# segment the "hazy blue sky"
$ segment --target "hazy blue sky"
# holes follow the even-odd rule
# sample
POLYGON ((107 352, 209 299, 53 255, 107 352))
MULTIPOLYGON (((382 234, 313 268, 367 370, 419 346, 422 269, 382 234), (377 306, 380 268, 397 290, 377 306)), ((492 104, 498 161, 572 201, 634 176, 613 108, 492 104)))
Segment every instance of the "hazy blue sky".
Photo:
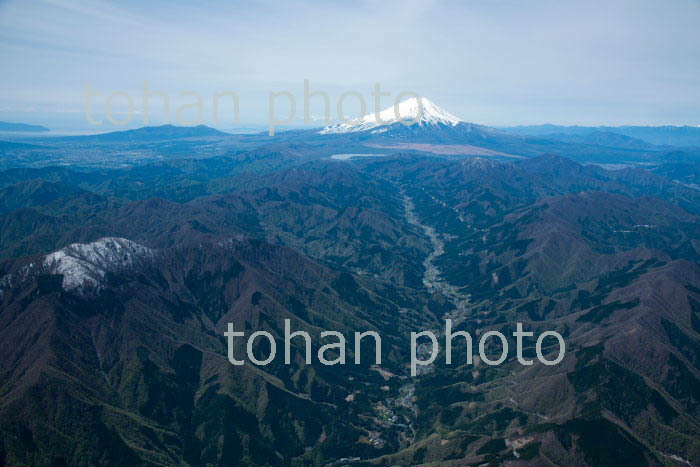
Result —
MULTIPOLYGON (((700 124, 700 0, 528 0, 416 1, 300 1, 216 2, 61 0, 29 1, 0 0, 0 120, 26 121, 60 127, 86 126, 83 94, 88 83, 104 94, 122 90, 134 96, 136 109, 140 109, 143 82, 172 96, 171 111, 177 109, 179 92, 196 91, 205 98, 205 121, 212 115, 209 103, 215 91, 235 91, 240 97, 241 126, 267 123, 268 92, 285 90, 294 93, 301 106, 304 78, 310 79, 312 90, 325 90, 333 97, 332 114, 339 94, 350 89, 364 95, 370 106, 372 85, 377 82, 393 96, 383 98, 384 107, 391 106, 394 96, 404 90, 416 91, 467 121, 496 125, 552 122, 570 124, 700 124)), ((104 107, 104 95, 95 101, 97 112, 104 107)), ((346 113, 355 111, 348 98, 346 113)), ((231 128, 233 124, 221 121, 220 128, 231 128)), ((138 114, 130 126, 142 124, 138 114)), ((160 107, 154 98, 152 114, 160 107)))

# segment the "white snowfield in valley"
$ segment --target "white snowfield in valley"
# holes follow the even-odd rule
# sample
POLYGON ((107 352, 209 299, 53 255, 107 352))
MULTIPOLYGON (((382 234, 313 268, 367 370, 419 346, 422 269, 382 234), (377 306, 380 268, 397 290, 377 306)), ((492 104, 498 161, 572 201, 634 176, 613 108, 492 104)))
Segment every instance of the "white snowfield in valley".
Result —
POLYGON ((142 264, 144 260, 148 260, 154 257, 154 251, 144 246, 123 238, 106 237, 87 244, 76 243, 65 247, 46 256, 43 262, 42 273, 63 274, 62 286, 64 290, 71 290, 88 286, 98 287, 108 272, 114 272, 126 269, 142 264))
POLYGON ((423 96, 420 101, 416 98, 412 98, 402 101, 398 106, 398 115, 393 105, 381 112, 378 120, 375 112, 371 112, 360 119, 354 121, 334 125, 327 127, 320 131, 321 134, 330 134, 360 132, 371 130, 384 126, 395 124, 401 120, 405 122, 417 121, 416 123, 424 126, 439 125, 455 126, 463 121, 430 101, 423 96))

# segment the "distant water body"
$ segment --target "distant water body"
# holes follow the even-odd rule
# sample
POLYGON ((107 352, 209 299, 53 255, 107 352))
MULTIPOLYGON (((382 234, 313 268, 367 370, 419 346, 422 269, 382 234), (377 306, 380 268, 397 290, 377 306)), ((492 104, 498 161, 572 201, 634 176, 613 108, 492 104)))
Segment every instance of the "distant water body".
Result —
POLYGON ((352 158, 359 157, 382 157, 388 155, 386 154, 379 154, 365 153, 362 153, 358 154, 339 154, 333 155, 329 158, 339 160, 348 160, 352 158))

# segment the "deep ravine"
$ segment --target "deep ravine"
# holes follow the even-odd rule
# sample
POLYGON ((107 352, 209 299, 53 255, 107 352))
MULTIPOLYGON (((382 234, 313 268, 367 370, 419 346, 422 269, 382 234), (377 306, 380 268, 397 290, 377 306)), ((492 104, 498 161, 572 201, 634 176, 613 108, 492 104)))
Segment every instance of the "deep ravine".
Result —
POLYGON ((415 212, 415 207, 412 199, 402 189, 402 194, 406 218, 409 223, 421 229, 430 240, 433 249, 425 259, 423 263, 425 270, 423 278, 423 283, 430 292, 442 295, 455 306, 455 310, 445 318, 451 318, 455 325, 466 318, 470 302, 470 296, 461 292, 458 288, 444 280, 442 272, 435 263, 435 260, 445 252, 445 245, 440 235, 434 228, 422 223, 415 212))

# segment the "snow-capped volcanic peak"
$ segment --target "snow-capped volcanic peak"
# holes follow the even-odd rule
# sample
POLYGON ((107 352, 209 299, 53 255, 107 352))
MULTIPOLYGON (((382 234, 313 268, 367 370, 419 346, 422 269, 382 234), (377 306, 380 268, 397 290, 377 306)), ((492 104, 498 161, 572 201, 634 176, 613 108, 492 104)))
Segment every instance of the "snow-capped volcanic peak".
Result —
POLYGON ((54 252, 46 256, 43 262, 43 268, 44 272, 63 275, 62 287, 66 290, 70 290, 86 286, 99 287, 101 281, 107 272, 114 272, 134 267, 153 257, 153 250, 123 238, 106 237, 91 243, 85 244, 75 243, 54 252))
POLYGON ((463 121, 425 98, 411 98, 403 101, 396 106, 392 106, 380 112, 378 119, 375 111, 365 115, 362 119, 330 126, 323 129, 320 133, 325 134, 358 132, 371 130, 383 126, 392 125, 401 122, 408 124, 414 123, 425 126, 440 125, 455 126, 463 121))

